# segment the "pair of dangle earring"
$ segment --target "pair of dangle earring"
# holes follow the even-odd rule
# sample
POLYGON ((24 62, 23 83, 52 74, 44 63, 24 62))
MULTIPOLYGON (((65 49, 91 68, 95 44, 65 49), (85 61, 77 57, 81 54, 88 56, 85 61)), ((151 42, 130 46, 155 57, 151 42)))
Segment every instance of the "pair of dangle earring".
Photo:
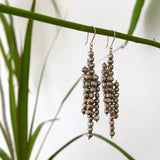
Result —
MULTIPOLYGON (((96 123, 99 119, 99 101, 100 81, 98 81, 99 77, 98 76, 95 72, 94 67, 95 67, 94 60, 93 43, 93 41, 95 37, 96 33, 96 30, 93 26, 94 30, 94 35, 90 43, 90 49, 88 53, 87 66, 86 66, 82 68, 83 76, 83 95, 84 99, 83 100, 83 104, 82 113, 87 115, 88 121, 88 139, 90 139, 93 135, 92 136, 94 122, 92 121, 96 121, 96 123)), ((89 34, 88 32, 87 39, 86 43, 87 45, 88 39, 89 34)))
MULTIPOLYGON (((111 44, 109 51, 107 63, 103 63, 102 66, 102 71, 101 69, 102 77, 102 88, 104 97, 103 100, 105 108, 104 111, 107 116, 108 114, 110 118, 109 122, 110 128, 110 133, 111 139, 115 134, 114 120, 118 118, 119 106, 118 102, 120 101, 118 100, 119 94, 119 84, 116 80, 114 83, 114 79, 113 74, 114 76, 113 67, 114 69, 113 62, 114 64, 113 55, 113 45, 115 38, 115 31, 114 34, 114 38, 111 44)), ((108 45, 108 42, 107 43, 108 45)))
MULTIPOLYGON (((87 115, 88 119, 88 137, 89 139, 94 135, 92 134, 93 130, 94 120, 97 122, 99 119, 99 101, 100 81, 98 81, 98 77, 95 73, 94 66, 95 68, 94 62, 93 41, 95 37, 96 33, 96 30, 94 26, 94 35, 91 41, 90 45, 90 49, 88 53, 89 58, 87 60, 87 66, 86 66, 82 68, 83 76, 83 95, 84 99, 83 100, 83 104, 82 113, 87 115)), ((113 62, 114 64, 113 57, 113 44, 116 36, 114 31, 114 38, 111 44, 109 51, 107 63, 103 63, 101 72, 102 74, 102 80, 101 78, 102 84, 102 88, 104 97, 103 99, 105 107, 105 114, 110 116, 110 121, 109 119, 110 129, 110 133, 111 139, 115 134, 114 119, 118 118, 118 111, 119 103, 118 105, 119 89, 119 84, 117 81, 113 82, 114 81, 113 74, 114 76, 113 69, 113 62)), ((87 40, 86 45, 88 41, 89 32, 87 35, 87 40)), ((108 40, 107 43, 108 45, 108 40)))

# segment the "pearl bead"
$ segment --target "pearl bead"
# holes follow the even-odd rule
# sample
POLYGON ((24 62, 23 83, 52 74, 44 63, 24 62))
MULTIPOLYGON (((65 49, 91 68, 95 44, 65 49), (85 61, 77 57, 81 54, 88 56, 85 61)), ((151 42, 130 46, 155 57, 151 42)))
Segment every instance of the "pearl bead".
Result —
POLYGON ((99 98, 99 93, 96 93, 95 96, 97 98, 99 98))
POLYGON ((95 107, 92 105, 87 105, 87 109, 90 110, 91 110, 95 107))
POLYGON ((109 65, 113 64, 114 61, 113 60, 109 60, 107 61, 109 65))
POLYGON ((87 66, 90 68, 94 68, 95 65, 92 63, 91 63, 87 66))
POLYGON ((109 76, 107 79, 107 81, 112 82, 114 80, 113 77, 109 76))
POLYGON ((96 72, 93 70, 89 70, 90 75, 91 74, 94 74, 96 72))
POLYGON ((108 87, 112 87, 113 85, 113 83, 109 82, 107 84, 108 87))
POLYGON ((94 75, 93 78, 93 80, 98 80, 98 76, 96 75, 94 75))
POLYGON ((88 129, 88 133, 92 133, 93 130, 94 129, 89 127, 88 129))
POLYGON ((87 61, 89 62, 93 62, 94 61, 94 57, 90 57, 90 59, 89 57, 87 61))
POLYGON ((88 140, 89 139, 93 136, 90 132, 87 136, 88 136, 88 140))
POLYGON ((93 104, 94 102, 95 101, 89 98, 88 101, 87 99, 88 104, 93 104))
POLYGON ((92 88, 94 87, 90 88, 90 92, 96 92, 96 88, 92 88))
POLYGON ((82 72, 86 73, 88 70, 88 68, 86 66, 82 68, 82 72))
POLYGON ((99 119, 99 116, 95 116, 94 119, 96 121, 100 120, 99 119))
POLYGON ((88 126, 91 127, 93 126, 93 122, 88 122, 88 126))
POLYGON ((102 66, 102 68, 106 68, 107 64, 106 66, 106 63, 103 63, 102 66))
POLYGON ((84 98, 88 98, 89 95, 86 93, 83 94, 84 98))
POLYGON ((114 125, 114 121, 112 120, 109 121, 110 126, 114 125))
POLYGON ((83 109, 81 111, 84 115, 86 110, 84 109, 83 109))
POLYGON ((106 81, 107 79, 105 75, 102 75, 102 79, 101 77, 102 81, 106 81))
POLYGON ((113 54, 110 53, 110 55, 109 53, 107 57, 110 59, 114 58, 113 57, 113 54))
POLYGON ((115 132, 113 131, 112 132, 111 130, 110 135, 112 138, 115 134, 115 132))
POLYGON ((89 51, 88 54, 88 56, 92 57, 94 54, 94 52, 93 51, 89 51))
POLYGON ((110 70, 112 70, 114 68, 113 65, 109 65, 108 68, 110 70))
POLYGON ((89 110, 87 110, 86 109, 85 114, 89 115, 93 115, 93 112, 89 110))
POLYGON ((94 94, 93 93, 89 93, 89 97, 92 98, 94 97, 94 94))

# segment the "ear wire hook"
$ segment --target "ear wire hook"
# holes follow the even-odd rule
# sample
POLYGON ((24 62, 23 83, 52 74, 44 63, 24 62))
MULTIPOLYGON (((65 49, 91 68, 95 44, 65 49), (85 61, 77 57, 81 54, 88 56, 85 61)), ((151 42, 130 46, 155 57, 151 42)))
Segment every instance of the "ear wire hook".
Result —
POLYGON ((115 31, 113 31, 114 35, 114 37, 110 47, 110 51, 112 51, 114 40, 115 42, 116 35, 115 31))
MULTIPOLYGON (((95 38, 96 32, 96 28, 94 26, 90 26, 93 27, 94 30, 94 34, 92 39, 90 43, 90 47, 92 50, 93 46, 93 42, 95 38)), ((89 37, 89 31, 87 34, 87 37, 85 45, 87 45, 89 37)))
POLYGON ((105 49, 108 47, 109 41, 109 35, 107 38, 107 43, 105 49))

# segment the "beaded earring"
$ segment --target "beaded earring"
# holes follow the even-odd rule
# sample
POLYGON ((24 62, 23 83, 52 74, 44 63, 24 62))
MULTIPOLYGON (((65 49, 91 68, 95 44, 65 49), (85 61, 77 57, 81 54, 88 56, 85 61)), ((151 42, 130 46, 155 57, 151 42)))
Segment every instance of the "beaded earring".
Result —
MULTIPOLYGON (((100 89, 99 84, 100 86, 100 81, 98 81, 98 77, 99 78, 95 73, 94 66, 95 68, 94 61, 94 53, 92 49, 93 49, 93 41, 95 37, 96 33, 96 30, 94 26, 94 35, 91 41, 90 45, 90 49, 88 53, 89 58, 87 60, 87 66, 86 66, 82 68, 83 76, 83 95, 84 99, 83 100, 83 104, 82 113, 87 115, 88 121, 88 138, 89 140, 92 136, 94 122, 92 121, 94 120, 97 122, 99 119, 99 93, 100 89)), ((87 35, 87 39, 86 44, 88 43, 88 39, 89 33, 87 35)))
MULTIPOLYGON (((114 38, 111 44, 109 51, 107 63, 108 64, 104 63, 102 65, 102 71, 101 69, 102 77, 102 86, 104 97, 103 102, 104 100, 105 110, 104 109, 105 113, 107 116, 109 113, 110 119, 109 123, 110 127, 110 133, 111 139, 115 134, 114 119, 116 119, 118 118, 119 106, 118 102, 120 101, 118 100, 119 94, 119 83, 117 81, 113 82, 114 81, 113 74, 114 76, 113 68, 114 68, 113 64, 114 62, 113 57, 114 57, 112 52, 113 50, 113 46, 112 48, 115 38, 116 35, 114 31, 114 38)), ((108 40, 107 43, 108 45, 108 40)))

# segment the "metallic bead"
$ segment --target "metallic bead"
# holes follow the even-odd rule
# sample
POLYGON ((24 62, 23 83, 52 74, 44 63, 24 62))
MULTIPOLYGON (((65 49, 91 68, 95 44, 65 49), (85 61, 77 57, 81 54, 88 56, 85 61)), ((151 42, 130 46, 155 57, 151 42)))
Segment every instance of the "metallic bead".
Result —
POLYGON ((108 60, 107 62, 109 65, 113 64, 114 61, 112 60, 108 60))
POLYGON ((97 86, 97 82, 93 81, 91 81, 91 86, 97 86))
POLYGON ((114 125, 114 121, 112 120, 109 121, 110 126, 114 125))
POLYGON ((93 122, 88 122, 88 126, 91 127, 93 126, 93 122))
POLYGON ((98 104, 94 106, 95 109, 99 109, 99 105, 98 104))
POLYGON ((107 83, 103 82, 102 85, 102 87, 106 87, 107 85, 107 83))
POLYGON ((94 100, 89 98, 88 101, 87 99, 88 104, 93 104, 94 102, 94 100))
POLYGON ((110 70, 112 70, 114 68, 113 65, 109 65, 108 68, 110 70))
POLYGON ((117 94, 113 95, 117 98, 119 97, 119 93, 115 93, 117 94))
POLYGON ((117 88, 113 89, 117 92, 119 91, 119 88, 117 88))
POLYGON ((102 66, 102 68, 106 68, 107 67, 106 63, 103 63, 102 66))
POLYGON ((100 91, 100 87, 97 87, 96 90, 98 93, 100 91))
POLYGON ((90 68, 94 68, 95 65, 93 63, 89 63, 91 64, 88 64, 89 69, 90 68))
POLYGON ((115 100, 114 98, 114 102, 117 103, 120 101, 116 98, 115 100))
POLYGON ((97 111, 96 109, 95 114, 98 115, 99 113, 98 109, 97 111))
POLYGON ((90 92, 96 92, 96 88, 92 88, 94 87, 90 88, 90 92))
POLYGON ((101 79, 102 81, 106 81, 107 79, 105 75, 102 75, 101 79))
POLYGON ((93 135, 90 133, 87 134, 89 140, 93 135))
POLYGON ((84 92, 88 93, 89 92, 89 88, 84 88, 84 92))
POLYGON ((81 111, 84 115, 86 110, 85 109, 81 109, 81 111))
POLYGON ((115 134, 115 132, 113 131, 112 132, 111 130, 110 135, 112 138, 115 134))
POLYGON ((86 66, 82 68, 82 72, 86 73, 88 70, 88 68, 86 66))
POLYGON ((112 82, 108 82, 105 84, 109 87, 112 87, 113 85, 113 83, 112 82))
POLYGON ((91 110, 95 107, 92 105, 87 105, 87 109, 90 110, 91 110))
POLYGON ((90 83, 86 81, 84 84, 86 87, 90 86, 90 83))
POLYGON ((101 71, 102 75, 105 75, 106 73, 106 72, 103 68, 101 71))
POLYGON ((96 121, 100 120, 99 119, 99 116, 95 116, 94 119, 96 121))
POLYGON ((93 51, 89 51, 88 54, 88 56, 92 57, 94 54, 94 52, 93 51))
POLYGON ((108 74, 109 76, 113 76, 114 75, 113 71, 109 71, 108 74))
POLYGON ((88 133, 92 133, 93 130, 94 129, 89 127, 88 129, 88 133))
POLYGON ((89 115, 93 115, 93 112, 89 110, 87 110, 86 109, 85 114, 89 115))
POLYGON ((119 85, 118 81, 117 80, 114 84, 115 87, 118 87, 119 85))
POLYGON ((104 110, 105 114, 108 114, 110 112, 108 111, 110 110, 106 109, 104 110))
POLYGON ((87 115, 88 121, 88 122, 92 122, 93 121, 93 117, 89 115, 87 115))
POLYGON ((96 72, 93 70, 89 70, 90 75, 91 74, 94 74, 96 72))
POLYGON ((83 77, 87 80, 88 80, 92 77, 90 75, 86 75, 83 77))
POLYGON ((85 93, 83 94, 84 98, 88 98, 89 94, 88 96, 88 93, 85 93))
POLYGON ((111 53, 109 54, 108 55, 107 57, 110 59, 113 59, 113 54, 111 53))
POLYGON ((85 97, 83 100, 84 103, 87 103, 87 99, 85 97))
POLYGON ((96 75, 94 75, 93 78, 93 80, 98 80, 98 76, 96 75))
POLYGON ((115 104, 115 107, 118 108, 119 106, 119 104, 115 104))
POLYGON ((93 98, 94 96, 94 94, 93 93, 89 93, 89 98, 93 98))
POLYGON ((97 98, 99 98, 99 93, 96 93, 95 96, 97 98))
POLYGON ((93 62, 94 61, 94 57, 90 57, 86 60, 89 62, 93 62))
POLYGON ((95 102, 96 103, 98 104, 99 103, 99 99, 96 99, 95 102))
POLYGON ((107 81, 112 82, 114 80, 112 76, 108 76, 110 77, 107 77, 107 81))

